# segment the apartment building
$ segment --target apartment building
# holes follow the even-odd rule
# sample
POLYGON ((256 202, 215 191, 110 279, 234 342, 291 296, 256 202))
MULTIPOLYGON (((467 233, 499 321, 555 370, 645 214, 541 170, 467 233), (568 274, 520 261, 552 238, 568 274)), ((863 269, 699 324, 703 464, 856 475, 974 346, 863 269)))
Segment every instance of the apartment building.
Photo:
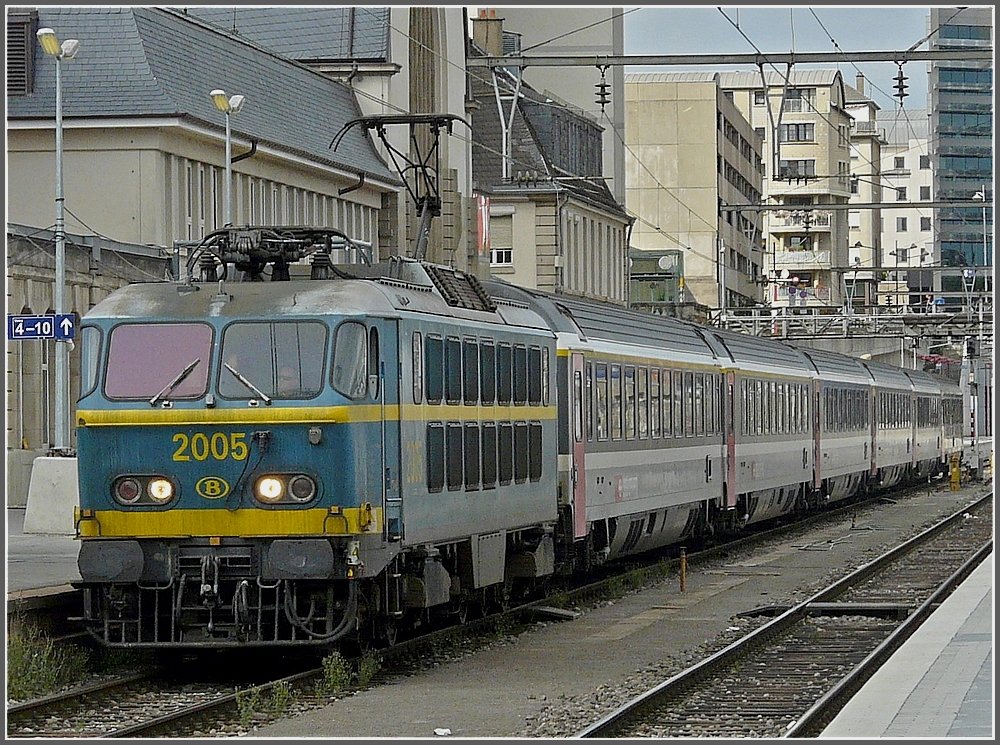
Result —
MULTIPOLYGON (((881 180, 882 166, 882 150, 885 144, 877 122, 877 117, 880 107, 866 95, 866 82, 863 74, 857 74, 854 86, 845 84, 846 109, 851 118, 850 139, 850 203, 881 203, 884 193, 881 180)), ((878 286, 878 273, 874 268, 881 266, 884 253, 882 238, 882 218, 880 209, 867 208, 848 211, 849 241, 847 270, 843 275, 846 304, 854 312, 866 312, 876 303, 878 286)))
POLYGON ((719 73, 633 73, 625 76, 626 120, 626 144, 632 156, 628 159, 626 205, 638 218, 632 233, 632 246, 652 253, 671 249, 677 256, 660 255, 677 265, 683 281, 683 297, 655 299, 636 292, 632 302, 656 311, 657 303, 686 302, 717 309, 733 309, 761 304, 762 250, 760 213, 722 210, 725 206, 759 204, 761 200, 763 140, 720 87, 719 73))
POLYGON ((729 72, 720 74, 721 87, 764 142, 764 200, 782 208, 764 213, 765 267, 771 305, 775 307, 839 312, 846 301, 841 269, 848 264, 849 231, 847 209, 826 209, 817 205, 845 204, 849 201, 850 128, 851 118, 846 109, 846 90, 839 70, 793 70, 786 80, 784 72, 729 72))
MULTIPOLYGON (((879 304, 925 308, 928 295, 941 290, 939 275, 929 267, 941 265, 934 241, 934 212, 933 208, 903 207, 896 209, 884 209, 882 217, 883 265, 888 273, 882 283, 879 304)), ((930 127, 927 109, 897 109, 880 113, 877 123, 887 142, 883 148, 882 167, 885 202, 900 202, 932 201, 934 197, 934 173, 929 133, 930 127)))

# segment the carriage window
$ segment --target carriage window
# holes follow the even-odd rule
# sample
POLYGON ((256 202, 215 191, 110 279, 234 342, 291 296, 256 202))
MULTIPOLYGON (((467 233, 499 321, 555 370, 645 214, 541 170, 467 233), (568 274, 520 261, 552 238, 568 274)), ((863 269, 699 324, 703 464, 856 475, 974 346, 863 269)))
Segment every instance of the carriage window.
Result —
POLYGON ((483 423, 482 428, 482 485, 484 489, 495 488, 497 480, 497 431, 495 423, 483 423))
POLYGON ((765 381, 755 379, 754 383, 755 395, 754 406, 755 422, 756 420, 755 429, 757 435, 762 435, 766 433, 765 427, 766 417, 766 408, 764 399, 765 393, 765 381))
POLYGON ((465 339, 463 347, 464 393, 464 403, 469 404, 477 404, 479 400, 479 384, 480 380, 479 365, 479 347, 475 339, 465 339))
MULTIPOLYGON (((255 392, 229 370, 234 369, 261 392, 279 399, 312 398, 322 390, 326 335, 326 326, 317 322, 279 322, 275 323, 233 323, 225 329, 222 344, 222 363, 219 370, 218 388, 220 395, 228 398, 252 399, 260 396, 255 392)), ((352 398, 363 398, 367 390, 367 330, 361 323, 347 322, 338 327, 334 352, 333 383, 341 393, 352 398)))
POLYGON ((624 411, 625 435, 627 439, 634 439, 636 436, 636 370, 632 367, 625 367, 625 404, 624 411))
POLYGON ((480 359, 481 397, 483 405, 493 405, 496 399, 496 351, 492 341, 485 341, 480 344, 480 359))
POLYGON ((441 491, 444 485, 445 465, 445 447, 444 426, 440 423, 430 423, 427 425, 426 440, 427 478, 428 491, 433 492, 441 491))
POLYGON ((583 381, 581 371, 576 370, 574 374, 573 399, 573 409, 574 437, 576 442, 582 442, 583 426, 583 381))
POLYGON ((549 349, 545 348, 542 353, 542 369, 541 373, 542 379, 542 406, 548 406, 550 397, 549 392, 549 349))
POLYGON ((514 425, 514 476, 515 482, 520 483, 525 481, 528 476, 529 465, 528 444, 528 428, 527 423, 519 422, 514 425))
POLYGON ((508 405, 511 403, 512 391, 512 350, 510 344, 504 343, 499 343, 497 350, 497 371, 496 375, 497 385, 497 402, 501 405, 508 405))
POLYGON ((695 434, 702 437, 705 433, 705 413, 706 415, 704 396, 704 378, 703 374, 698 373, 694 375, 694 406, 693 410, 695 422, 695 434))
POLYGON ((425 350, 425 364, 424 368, 426 397, 429 403, 440 403, 443 398, 443 365, 444 353, 443 338, 429 335, 426 339, 425 350))
POLYGON ((448 403, 460 403, 462 396, 461 388, 462 382, 461 357, 461 344, 459 338, 447 337, 445 344, 445 398, 448 403))
POLYGON ((684 432, 685 436, 693 436, 695 433, 693 403, 694 405, 694 376, 692 372, 683 372, 683 392, 682 407, 684 423, 684 432))
POLYGON ((529 455, 529 481, 539 481, 542 474, 542 424, 537 422, 531 422, 529 428, 529 443, 528 447, 529 455))
POLYGON ((447 424, 446 438, 447 460, 446 467, 448 490, 456 490, 462 488, 463 484, 463 426, 458 423, 451 423, 447 424))
POLYGON ((615 440, 620 440, 622 436, 622 383, 620 366, 616 365, 611 365, 611 394, 610 398, 611 420, 611 437, 615 440))
POLYGON ((514 445, 513 426, 509 423, 500 423, 499 428, 498 453, 499 473, 499 480, 502 485, 510 484, 513 477, 514 445))
POLYGON ((592 363, 586 362, 586 387, 584 395, 586 410, 587 432, 587 441, 593 441, 594 437, 595 416, 594 393, 593 368, 592 363))
POLYGON ((412 369, 413 391, 413 402, 419 405, 422 401, 423 391, 423 375, 422 371, 423 365, 422 342, 422 337, 420 332, 414 332, 412 338, 412 369))
POLYGON ((528 351, 527 363, 528 365, 528 374, 527 378, 528 386, 528 402, 532 405, 540 405, 542 397, 541 362, 541 349, 538 347, 531 347, 528 351))
POLYGON ((684 387, 683 386, 683 372, 675 370, 671 372, 673 383, 673 394, 672 398, 673 420, 674 424, 673 429, 674 436, 679 437, 683 437, 685 432, 684 425, 684 409, 682 404, 684 387))
POLYGON ((637 404, 638 408, 637 417, 638 434, 639 438, 644 439, 648 436, 649 432, 648 401, 648 370, 644 368, 638 369, 637 390, 637 404))
POLYGON ((525 346, 521 345, 515 345, 513 352, 513 371, 514 393, 514 402, 517 406, 526 404, 528 397, 528 373, 527 350, 525 346))
POLYGON ((657 368, 649 371, 649 403, 650 407, 649 412, 649 433, 651 438, 656 438, 660 437, 661 406, 660 393, 660 372, 657 368))
POLYGON ((608 391, 608 369, 606 364, 597 364, 596 371, 595 404, 596 434, 598 441, 605 441, 609 438, 608 407, 609 400, 608 391))
POLYGON ((716 433, 715 389, 716 387, 716 377, 711 374, 705 374, 705 392, 704 390, 706 413, 706 434, 711 435, 716 433))
POLYGON ((480 433, 478 424, 466 423, 464 430, 464 456, 465 486, 467 490, 478 490, 480 480, 480 433))
POLYGON ((80 365, 81 373, 80 398, 91 392, 96 385, 99 371, 100 353, 100 348, 102 337, 101 330, 93 326, 83 326, 80 333, 81 359, 80 365))

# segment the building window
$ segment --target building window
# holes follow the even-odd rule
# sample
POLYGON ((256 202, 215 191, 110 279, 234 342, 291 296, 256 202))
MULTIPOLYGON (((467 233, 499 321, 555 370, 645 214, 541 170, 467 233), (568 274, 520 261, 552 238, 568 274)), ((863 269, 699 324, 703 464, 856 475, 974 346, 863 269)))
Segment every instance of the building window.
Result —
POLYGON ((921 186, 919 190, 920 200, 927 201, 931 199, 931 186, 921 186))
POLYGON ((512 215, 504 215, 502 216, 491 216, 490 223, 491 260, 491 266, 513 266, 512 227, 512 215))
POLYGON ((920 231, 931 231, 931 217, 920 217, 920 231))
POLYGON ((907 187, 903 186, 904 187, 896 187, 896 201, 906 201, 907 197, 907 187))
POLYGON ((899 169, 897 170, 905 169, 905 157, 894 157, 894 169, 899 169))
POLYGON ((859 179, 855 178, 850 178, 850 194, 859 194, 859 179))
POLYGON ((896 217, 896 232, 905 232, 907 229, 907 217, 896 217))
POLYGON ((815 168, 815 160, 812 159, 804 160, 780 160, 778 176, 781 178, 796 178, 813 177, 816 175, 815 168))
POLYGON ((783 124, 779 126, 779 142, 810 142, 814 141, 814 123, 799 123, 797 124, 783 124))
POLYGON ((759 127, 754 129, 755 133, 759 136, 761 140, 766 140, 766 129, 763 127, 759 127))
POLYGON ((930 169, 931 165, 929 155, 919 155, 919 169, 930 169))
POLYGON ((765 103, 765 92, 762 90, 755 90, 754 93, 754 105, 763 106, 765 103))

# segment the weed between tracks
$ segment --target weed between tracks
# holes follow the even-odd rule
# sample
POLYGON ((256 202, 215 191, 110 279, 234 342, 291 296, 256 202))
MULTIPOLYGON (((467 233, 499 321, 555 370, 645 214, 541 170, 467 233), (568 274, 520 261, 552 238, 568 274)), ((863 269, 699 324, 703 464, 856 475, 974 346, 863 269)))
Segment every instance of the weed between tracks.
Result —
POLYGON ((8 699, 23 700, 52 693, 63 687, 80 681, 86 677, 90 664, 90 655, 86 650, 71 644, 57 644, 50 639, 35 625, 23 618, 16 618, 8 625, 7 661, 8 699))

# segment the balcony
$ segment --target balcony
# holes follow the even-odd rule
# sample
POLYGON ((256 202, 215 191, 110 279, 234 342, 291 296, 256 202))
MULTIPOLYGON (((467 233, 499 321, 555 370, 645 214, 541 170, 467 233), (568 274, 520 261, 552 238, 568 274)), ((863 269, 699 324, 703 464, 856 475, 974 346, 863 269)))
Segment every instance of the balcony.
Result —
POLYGON ((769 230, 773 232, 802 232, 806 230, 806 214, 809 218, 808 230, 813 231, 829 232, 831 229, 832 211, 814 210, 778 210, 773 212, 770 217, 769 230))
POLYGON ((794 267, 804 269, 810 268, 815 269, 830 269, 831 265, 831 252, 827 250, 799 250, 783 251, 779 250, 774 253, 773 259, 775 267, 788 268, 794 267))
POLYGON ((879 131, 877 126, 877 122, 869 121, 861 121, 853 120, 851 125, 854 133, 859 134, 878 134, 879 131))

